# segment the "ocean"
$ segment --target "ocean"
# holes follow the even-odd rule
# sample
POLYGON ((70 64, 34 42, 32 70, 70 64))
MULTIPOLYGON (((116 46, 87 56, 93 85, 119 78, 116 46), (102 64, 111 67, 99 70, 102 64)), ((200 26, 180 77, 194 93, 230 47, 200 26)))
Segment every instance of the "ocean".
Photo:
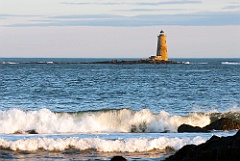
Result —
POLYGON ((135 160, 139 161, 146 160, 152 161, 164 159, 185 145, 190 144, 200 144, 206 142, 212 135, 223 136, 233 135, 238 131, 212 131, 208 133, 177 133, 177 127, 184 123, 202 127, 217 119, 224 117, 230 118, 240 122, 240 59, 171 59, 184 64, 85 64, 81 62, 107 61, 112 59, 81 59, 47 58, 43 59, 37 58, 0 58, 0 158, 14 160, 109 160, 115 155, 121 155, 130 160, 135 160), (26 134, 27 130, 34 130, 39 134, 26 134))

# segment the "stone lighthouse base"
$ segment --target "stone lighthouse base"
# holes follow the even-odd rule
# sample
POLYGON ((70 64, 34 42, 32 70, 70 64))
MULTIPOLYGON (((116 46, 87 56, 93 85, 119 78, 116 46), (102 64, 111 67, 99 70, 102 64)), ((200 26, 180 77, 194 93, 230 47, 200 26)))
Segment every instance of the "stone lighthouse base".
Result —
POLYGON ((148 60, 153 61, 167 61, 169 60, 164 60, 162 56, 152 56, 148 58, 148 60))

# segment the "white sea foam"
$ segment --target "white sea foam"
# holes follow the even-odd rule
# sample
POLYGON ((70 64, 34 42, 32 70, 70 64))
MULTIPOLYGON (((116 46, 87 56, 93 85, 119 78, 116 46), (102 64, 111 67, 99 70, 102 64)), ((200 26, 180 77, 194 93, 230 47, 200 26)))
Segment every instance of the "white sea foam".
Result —
POLYGON ((202 65, 206 65, 210 63, 206 62, 191 62, 187 61, 185 62, 181 62, 184 64, 189 64, 202 65))
POLYGON ((240 62, 222 62, 222 64, 227 65, 240 65, 240 62))
POLYGON ((2 62, 2 64, 19 64, 16 62, 2 62))
POLYGON ((190 62, 186 61, 188 62, 183 62, 183 64, 190 64, 190 62))
POLYGON ((133 111, 128 109, 100 111, 94 111, 74 113, 54 113, 47 109, 42 109, 38 111, 24 111, 17 109, 13 109, 6 111, 0 111, 0 133, 13 133, 20 130, 22 131, 34 129, 39 133, 86 133, 109 132, 160 132, 169 131, 176 132, 178 127, 182 124, 185 123, 195 126, 204 126, 210 123, 210 119, 208 115, 193 113, 191 113, 187 116, 183 116, 171 115, 165 111, 161 111, 156 114, 152 113, 149 109, 144 109, 140 111, 133 111))
POLYGON ((204 65, 208 64, 208 62, 199 62, 198 64, 204 65))
POLYGON ((76 137, 52 139, 53 138, 38 138, 22 139, 14 141, 8 140, 0 139, 0 147, 6 149, 25 151, 36 151, 42 149, 48 151, 63 151, 72 148, 82 151, 91 149, 92 150, 96 150, 100 152, 141 152, 155 150, 163 150, 167 147, 171 147, 177 150, 185 145, 190 144, 200 144, 206 141, 206 138, 201 137, 197 136, 192 139, 188 138, 169 138, 161 137, 153 139, 148 138, 133 138, 125 139, 109 140, 98 138, 85 138, 81 139, 76 137))

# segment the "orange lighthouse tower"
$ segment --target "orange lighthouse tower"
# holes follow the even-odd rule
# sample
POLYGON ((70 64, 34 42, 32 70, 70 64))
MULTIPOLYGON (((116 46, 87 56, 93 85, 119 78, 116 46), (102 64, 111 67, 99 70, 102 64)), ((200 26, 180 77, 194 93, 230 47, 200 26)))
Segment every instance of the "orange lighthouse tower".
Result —
POLYGON ((156 56, 160 58, 161 60, 168 61, 167 45, 166 42, 166 36, 162 30, 161 29, 160 34, 158 37, 157 50, 156 56))
POLYGON ((157 49, 156 56, 152 56, 151 58, 152 60, 161 61, 168 61, 168 54, 167 49, 166 36, 162 30, 161 30, 159 35, 158 38, 157 45, 157 49))

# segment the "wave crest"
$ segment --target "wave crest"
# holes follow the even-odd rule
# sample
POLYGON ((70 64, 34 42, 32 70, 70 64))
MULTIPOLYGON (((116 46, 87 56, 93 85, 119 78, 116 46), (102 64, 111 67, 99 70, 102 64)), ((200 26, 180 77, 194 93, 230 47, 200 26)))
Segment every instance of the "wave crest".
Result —
POLYGON ((199 136, 197 136, 192 139, 188 138, 169 138, 161 137, 153 139, 139 138, 109 140, 97 138, 86 138, 82 139, 78 138, 64 138, 66 139, 60 138, 56 139, 48 138, 42 138, 22 139, 14 141, 10 141, 2 139, 0 139, 0 149, 7 149, 17 151, 35 151, 39 150, 52 151, 65 151, 69 149, 74 149, 82 151, 87 150, 95 150, 101 152, 141 152, 155 150, 164 151, 166 147, 171 147, 176 150, 180 149, 183 146, 187 144, 199 144, 205 142, 207 138, 203 138, 199 136))
POLYGON ((0 133, 13 133, 17 131, 25 131, 29 130, 34 129, 39 133, 89 133, 108 132, 112 133, 117 132, 168 132, 166 131, 176 132, 178 127, 182 124, 185 123, 195 126, 204 126, 210 123, 210 117, 206 115, 198 113, 192 113, 186 116, 171 115, 163 110, 156 114, 152 113, 149 109, 144 109, 140 111, 134 111, 129 109, 111 110, 89 111, 74 113, 55 113, 47 109, 42 109, 38 111, 24 111, 17 109, 12 109, 7 111, 0 111, 0 133))

